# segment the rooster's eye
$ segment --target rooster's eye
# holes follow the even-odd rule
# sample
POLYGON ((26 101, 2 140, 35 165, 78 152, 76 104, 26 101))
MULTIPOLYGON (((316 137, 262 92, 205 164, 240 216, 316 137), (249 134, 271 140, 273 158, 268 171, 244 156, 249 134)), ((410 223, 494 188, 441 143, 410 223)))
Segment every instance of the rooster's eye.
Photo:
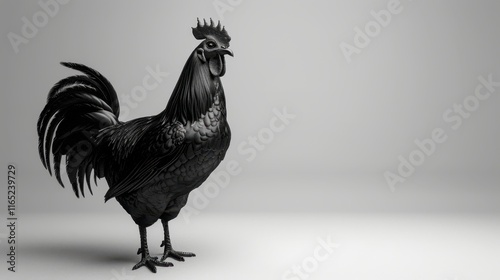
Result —
POLYGON ((214 42, 210 41, 208 42, 207 43, 207 47, 210 48, 215 48, 216 46, 216 44, 214 42))

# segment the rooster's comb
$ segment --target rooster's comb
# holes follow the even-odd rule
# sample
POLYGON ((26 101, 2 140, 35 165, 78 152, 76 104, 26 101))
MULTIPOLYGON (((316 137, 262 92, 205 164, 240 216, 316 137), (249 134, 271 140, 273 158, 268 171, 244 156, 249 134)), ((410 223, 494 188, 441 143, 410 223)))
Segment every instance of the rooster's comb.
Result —
POLYGON ((218 21, 218 25, 216 27, 212 19, 210 19, 210 24, 207 24, 206 20, 204 18, 202 26, 199 19, 197 19, 197 26, 194 28, 192 28, 194 37, 199 40, 206 39, 208 35, 214 36, 217 40, 221 42, 221 43, 228 44, 231 39, 224 27, 221 26, 220 21, 218 21))

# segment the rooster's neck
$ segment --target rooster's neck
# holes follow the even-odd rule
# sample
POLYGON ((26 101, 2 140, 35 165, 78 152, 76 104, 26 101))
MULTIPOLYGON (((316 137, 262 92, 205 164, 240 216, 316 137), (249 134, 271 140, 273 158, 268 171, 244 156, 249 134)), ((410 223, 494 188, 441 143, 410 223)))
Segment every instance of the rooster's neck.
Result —
POLYGON ((225 102, 224 92, 219 78, 212 76, 206 64, 201 63, 197 56, 193 52, 184 67, 177 83, 170 98, 166 108, 162 114, 164 118, 167 122, 178 121, 182 123, 192 122, 199 119, 201 115, 206 113, 212 106, 216 97, 222 102, 225 102))

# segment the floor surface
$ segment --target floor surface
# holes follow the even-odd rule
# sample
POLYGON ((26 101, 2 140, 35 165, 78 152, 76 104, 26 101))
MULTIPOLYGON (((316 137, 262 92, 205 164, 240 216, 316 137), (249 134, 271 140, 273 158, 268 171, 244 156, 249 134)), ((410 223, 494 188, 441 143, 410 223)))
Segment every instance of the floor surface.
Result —
MULTIPOLYGON (((130 280, 137 279, 229 279, 233 280, 252 279, 291 279, 422 280, 489 280, 500 279, 500 215, 484 214, 469 215, 377 214, 331 214, 319 213, 297 214, 271 214, 267 213, 229 214, 205 213, 188 222, 180 217, 171 223, 170 229, 174 248, 198 254, 182 263, 171 260, 175 266, 167 268, 159 268, 156 275, 144 268, 132 272, 133 265, 139 261, 139 256, 135 254, 139 245, 138 229, 127 215, 84 215, 80 214, 62 215, 32 215, 19 217, 17 236, 18 245, 16 273, 8 272, 5 261, 0 273, 1 279, 35 279, 39 280, 80 279, 130 280)), ((155 255, 161 255, 162 226, 159 222, 148 229, 150 251, 155 255)), ((6 249, 4 238, 1 245, 3 256, 6 249)))

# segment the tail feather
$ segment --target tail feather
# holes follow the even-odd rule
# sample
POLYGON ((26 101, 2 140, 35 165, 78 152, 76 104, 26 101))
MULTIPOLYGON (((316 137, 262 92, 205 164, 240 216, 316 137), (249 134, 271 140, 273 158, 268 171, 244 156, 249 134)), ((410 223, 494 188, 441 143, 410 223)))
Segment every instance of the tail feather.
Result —
POLYGON ((78 184, 80 188, 80 191, 83 197, 85 197, 84 190, 85 183, 84 181, 86 177, 85 173, 87 165, 86 167, 84 164, 80 164, 79 168, 78 169, 77 175, 78 179, 78 184))
POLYGON ((48 99, 47 103, 53 104, 50 106, 46 106, 42 112, 39 119, 38 124, 39 133, 47 126, 56 111, 73 110, 77 105, 84 106, 94 106, 97 108, 101 108, 114 113, 109 105, 100 98, 96 89, 87 87, 86 86, 78 85, 80 86, 68 87, 62 91, 65 94, 61 95, 57 95, 49 99, 48 99))
POLYGON ((98 72, 91 68, 81 64, 65 62, 60 63, 69 68, 80 71, 85 74, 97 83, 97 87, 99 88, 99 92, 103 96, 97 96, 106 101, 111 106, 113 113, 118 117, 120 112, 118 99, 115 91, 113 87, 109 81, 103 76, 98 72))
MULTIPOLYGON (((41 113, 37 124, 39 136, 40 135, 46 134, 45 139, 52 139, 54 133, 56 128, 64 119, 68 119, 70 114, 73 112, 82 112, 98 110, 112 111, 111 107, 102 100, 95 96, 99 93, 95 89, 83 86, 77 86, 73 87, 68 87, 66 90, 60 91, 65 94, 54 96, 49 99, 47 104, 41 113)), ((42 153, 50 148, 50 141, 46 143, 45 150, 43 148, 43 141, 39 141, 39 147, 40 157, 45 159, 41 161, 46 169, 51 173, 49 153, 44 157, 42 153)), ((106 123, 111 120, 106 120, 106 123)))
MULTIPOLYGON (((58 82, 53 86, 49 92, 47 97, 47 101, 48 101, 56 96, 60 93, 61 89, 66 88, 70 85, 75 86, 79 85, 83 83, 86 85, 92 85, 93 88, 99 88, 99 85, 96 81, 89 77, 85 75, 75 75, 63 79, 58 82)), ((63 62, 62 65, 64 65, 63 62)))
MULTIPOLYGON (((61 178, 60 168, 62 156, 63 155, 59 153, 55 153, 57 154, 54 154, 54 172, 57 180, 60 185, 64 187, 64 185, 61 178)), ((49 172, 50 174, 50 171, 49 172)))
MULTIPOLYGON (((93 167, 93 165, 94 164, 90 163, 86 165, 85 175, 88 189, 91 194, 92 196, 93 194, 93 193, 90 182, 91 180, 91 175, 93 167)), ((83 194, 83 191, 82 192, 83 194)))
MULTIPOLYGON (((98 166, 95 159, 99 157, 97 143, 95 137, 101 129, 118 123, 119 109, 119 102, 115 91, 109 81, 98 72, 82 64, 70 63, 63 62, 62 65, 79 71, 85 74, 70 76, 56 83, 49 92, 46 105, 42 111, 37 123, 37 128, 39 139, 39 155, 44 166, 52 176, 51 156, 53 160, 54 173, 60 185, 64 187, 61 177, 61 172, 60 168, 62 157, 65 156, 66 172, 77 198, 81 193, 84 197, 84 186, 86 181, 90 193, 92 193, 90 182, 91 173, 94 168, 104 168, 98 166)), ((96 180, 96 170, 94 170, 94 179, 96 180)))

